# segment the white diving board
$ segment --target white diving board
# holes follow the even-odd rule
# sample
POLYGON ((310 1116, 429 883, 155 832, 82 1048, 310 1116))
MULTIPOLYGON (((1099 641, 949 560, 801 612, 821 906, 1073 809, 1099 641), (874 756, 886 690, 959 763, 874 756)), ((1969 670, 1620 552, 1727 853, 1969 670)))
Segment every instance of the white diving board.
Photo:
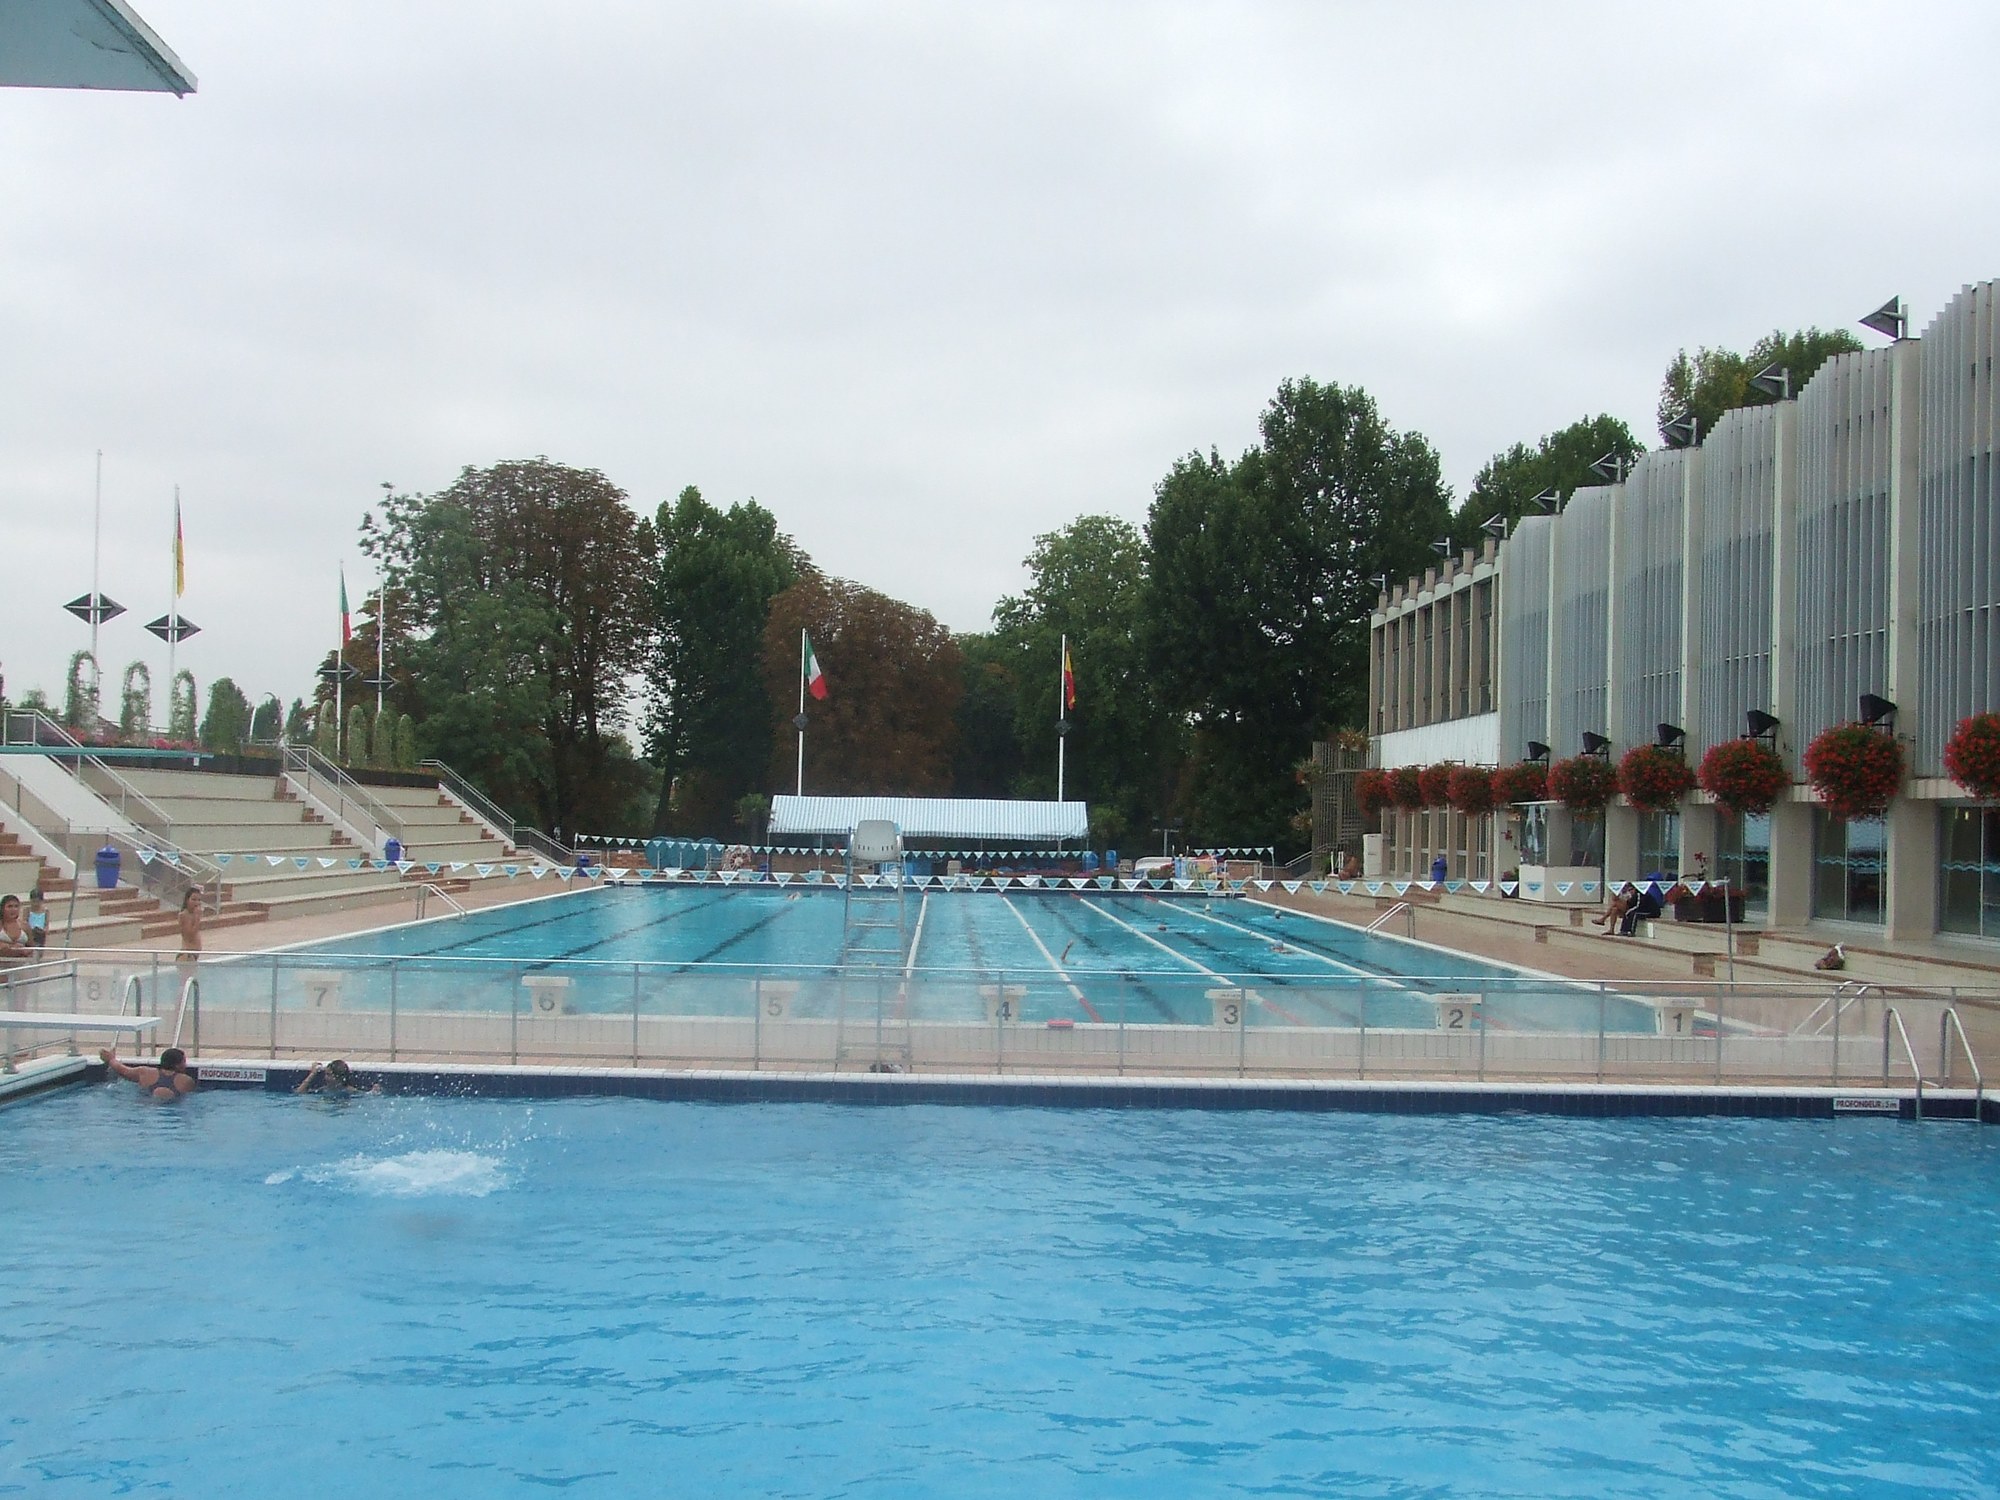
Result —
POLYGON ((144 1032, 153 1030, 161 1023, 158 1017, 123 1017, 100 1014, 72 1014, 0 1011, 0 1030, 35 1030, 65 1032, 144 1032))

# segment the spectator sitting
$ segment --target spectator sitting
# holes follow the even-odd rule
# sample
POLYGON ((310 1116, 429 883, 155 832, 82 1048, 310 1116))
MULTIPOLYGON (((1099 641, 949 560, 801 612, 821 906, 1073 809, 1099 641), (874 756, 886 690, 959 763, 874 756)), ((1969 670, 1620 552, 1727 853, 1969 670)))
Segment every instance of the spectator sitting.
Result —
POLYGON ((1639 888, 1623 917, 1622 934, 1628 936, 1635 935, 1640 920, 1655 920, 1662 916, 1664 911, 1661 882, 1666 877, 1656 871, 1647 877, 1646 883, 1639 888))
POLYGON ((1615 890, 1603 914, 1594 921, 1605 930, 1599 935, 1608 937, 1622 932, 1623 919, 1635 900, 1630 889, 1615 890))
POLYGON ((28 928, 23 918, 21 901, 18 895, 10 894, 0 899, 0 958, 33 958, 36 953, 28 928))
POLYGON ((29 942, 37 951, 46 947, 49 925, 49 914, 46 908, 44 894, 38 884, 30 892, 26 922, 29 942))

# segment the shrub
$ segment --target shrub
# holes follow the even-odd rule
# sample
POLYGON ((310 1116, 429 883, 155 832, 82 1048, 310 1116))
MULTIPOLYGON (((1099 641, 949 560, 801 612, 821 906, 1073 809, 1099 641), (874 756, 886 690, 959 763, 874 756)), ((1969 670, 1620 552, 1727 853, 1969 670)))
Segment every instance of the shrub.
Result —
POLYGON ((1548 797, 1548 768, 1541 761, 1525 761, 1494 771, 1493 776, 1493 789, 1496 802, 1507 804, 1545 801, 1548 797))
POLYGON ((1550 796, 1574 811, 1594 811, 1602 809, 1617 791, 1617 772, 1607 759, 1593 755, 1580 755, 1557 762, 1548 770, 1548 788, 1550 796))
POLYGON ((1905 772, 1902 745, 1891 735, 1861 724, 1848 724, 1824 731, 1807 747, 1803 759, 1807 778, 1829 810, 1847 819, 1881 816, 1899 790, 1905 772))
POLYGON ((1617 787, 1633 806, 1652 812, 1672 811, 1696 786, 1695 775, 1682 755, 1657 745, 1642 745, 1631 748, 1622 758, 1617 769, 1617 787))
POLYGON ((1716 744, 1702 757, 1697 781, 1726 811, 1738 815, 1767 813, 1790 784, 1790 776, 1777 752, 1761 740, 1739 739, 1716 744))
POLYGON ((1439 763, 1423 768, 1418 774, 1424 807, 1441 808, 1449 806, 1449 789, 1451 776, 1456 767, 1449 763, 1439 763))
POLYGON ((1462 765, 1453 768, 1449 779, 1448 794, 1450 805, 1467 816, 1477 816, 1491 811, 1495 803, 1495 774, 1486 767, 1462 765))
POLYGON ((1951 778, 1971 796, 1982 801, 2000 800, 2000 713, 1987 712, 1974 715, 1960 722, 1944 749, 1944 765, 1951 778))
POLYGON ((1396 768, 1388 772, 1391 800, 1396 807, 1408 811, 1421 810, 1425 805, 1419 770, 1415 767, 1405 766, 1396 768))
POLYGON ((1369 768, 1359 771, 1354 780, 1354 797, 1364 819, 1373 823, 1392 802, 1389 774, 1379 769, 1369 768))

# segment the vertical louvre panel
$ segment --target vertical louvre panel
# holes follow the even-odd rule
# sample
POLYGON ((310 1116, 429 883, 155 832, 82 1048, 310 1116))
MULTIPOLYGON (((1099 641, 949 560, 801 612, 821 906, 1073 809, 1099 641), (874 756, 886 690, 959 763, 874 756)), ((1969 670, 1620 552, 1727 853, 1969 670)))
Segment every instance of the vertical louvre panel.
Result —
POLYGON ((1576 491, 1555 524, 1562 530, 1558 547, 1562 565, 1554 582, 1554 698, 1550 705, 1551 739, 1557 758, 1577 754, 1583 731, 1607 733, 1609 566, 1613 489, 1599 487, 1576 491))
POLYGON ((1704 444, 1700 548, 1701 659, 1697 723, 1690 727, 1695 756, 1744 732, 1744 712, 1753 708, 1772 712, 1771 683, 1778 418, 1776 407, 1740 408, 1724 416, 1704 444))
POLYGON ((1888 633, 1891 350, 1882 349, 1836 356, 1821 368, 1799 397, 1800 494, 1798 511, 1797 694, 1797 742, 1802 746, 1824 730, 1855 718, 1860 693, 1886 691, 1888 633))
POLYGON ((1503 660, 1501 688, 1499 762, 1507 765, 1524 758, 1526 741, 1548 739, 1547 655, 1550 601, 1550 542, 1555 522, 1546 516, 1524 519, 1501 549, 1500 646, 1503 660))
POLYGON ((1997 282, 1964 288, 1923 334, 1919 498, 1920 561, 1917 612, 1917 648, 1921 709, 1916 725, 1916 774, 1942 776, 1942 749, 1961 718, 2000 706, 2000 526, 1995 523, 1995 432, 2000 416, 1994 377, 1997 282))
POLYGON ((1617 741, 1618 750, 1653 740, 1658 723, 1679 721, 1682 642, 1684 483, 1688 454, 1665 449, 1645 455, 1635 467, 1616 499, 1618 586, 1618 662, 1614 664, 1621 686, 1621 723, 1603 730, 1617 741))

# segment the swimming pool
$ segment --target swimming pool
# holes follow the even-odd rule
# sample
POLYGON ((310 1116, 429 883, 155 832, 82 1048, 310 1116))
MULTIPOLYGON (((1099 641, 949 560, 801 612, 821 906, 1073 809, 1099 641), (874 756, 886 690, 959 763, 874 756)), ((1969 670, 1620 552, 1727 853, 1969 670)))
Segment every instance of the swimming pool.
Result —
POLYGON ((0 1132, 0 1327, 0 1489, 60 1497, 126 1492, 471 1496, 570 1494, 1141 1497, 1169 1495, 1976 1496, 2000 1491, 1992 1415, 2000 1396, 2000 1140, 1992 1132, 1872 1122, 1632 1121, 1079 1111, 364 1099, 343 1105, 262 1095, 208 1095, 167 1111, 105 1086, 10 1109, 0 1132))
MULTIPOLYGON (((996 998, 1013 1020, 1209 1025, 1215 1018, 1214 992, 1232 989, 1247 1026, 1422 1028, 1452 1023, 1475 1030, 1483 1021, 1542 1030, 1655 1032, 1656 1007, 1453 952, 1241 900, 1101 891, 909 892, 894 948, 900 959, 862 972, 919 982, 929 1017, 982 1018, 996 998)), ((853 999, 855 967, 842 965, 845 898, 832 889, 710 886, 604 887, 292 949, 284 963, 296 970, 336 960, 345 968, 341 1004, 387 1004, 387 964, 350 961, 395 959, 406 976, 490 964, 488 984, 458 983, 449 1004, 504 1009, 538 971, 569 976, 560 1003, 571 1013, 621 1013, 635 1005, 653 1014, 729 1014, 744 1004, 741 976, 756 973, 794 984, 788 1015, 828 1018, 853 999)), ((218 970, 206 1000, 252 991, 259 980, 218 970)))

